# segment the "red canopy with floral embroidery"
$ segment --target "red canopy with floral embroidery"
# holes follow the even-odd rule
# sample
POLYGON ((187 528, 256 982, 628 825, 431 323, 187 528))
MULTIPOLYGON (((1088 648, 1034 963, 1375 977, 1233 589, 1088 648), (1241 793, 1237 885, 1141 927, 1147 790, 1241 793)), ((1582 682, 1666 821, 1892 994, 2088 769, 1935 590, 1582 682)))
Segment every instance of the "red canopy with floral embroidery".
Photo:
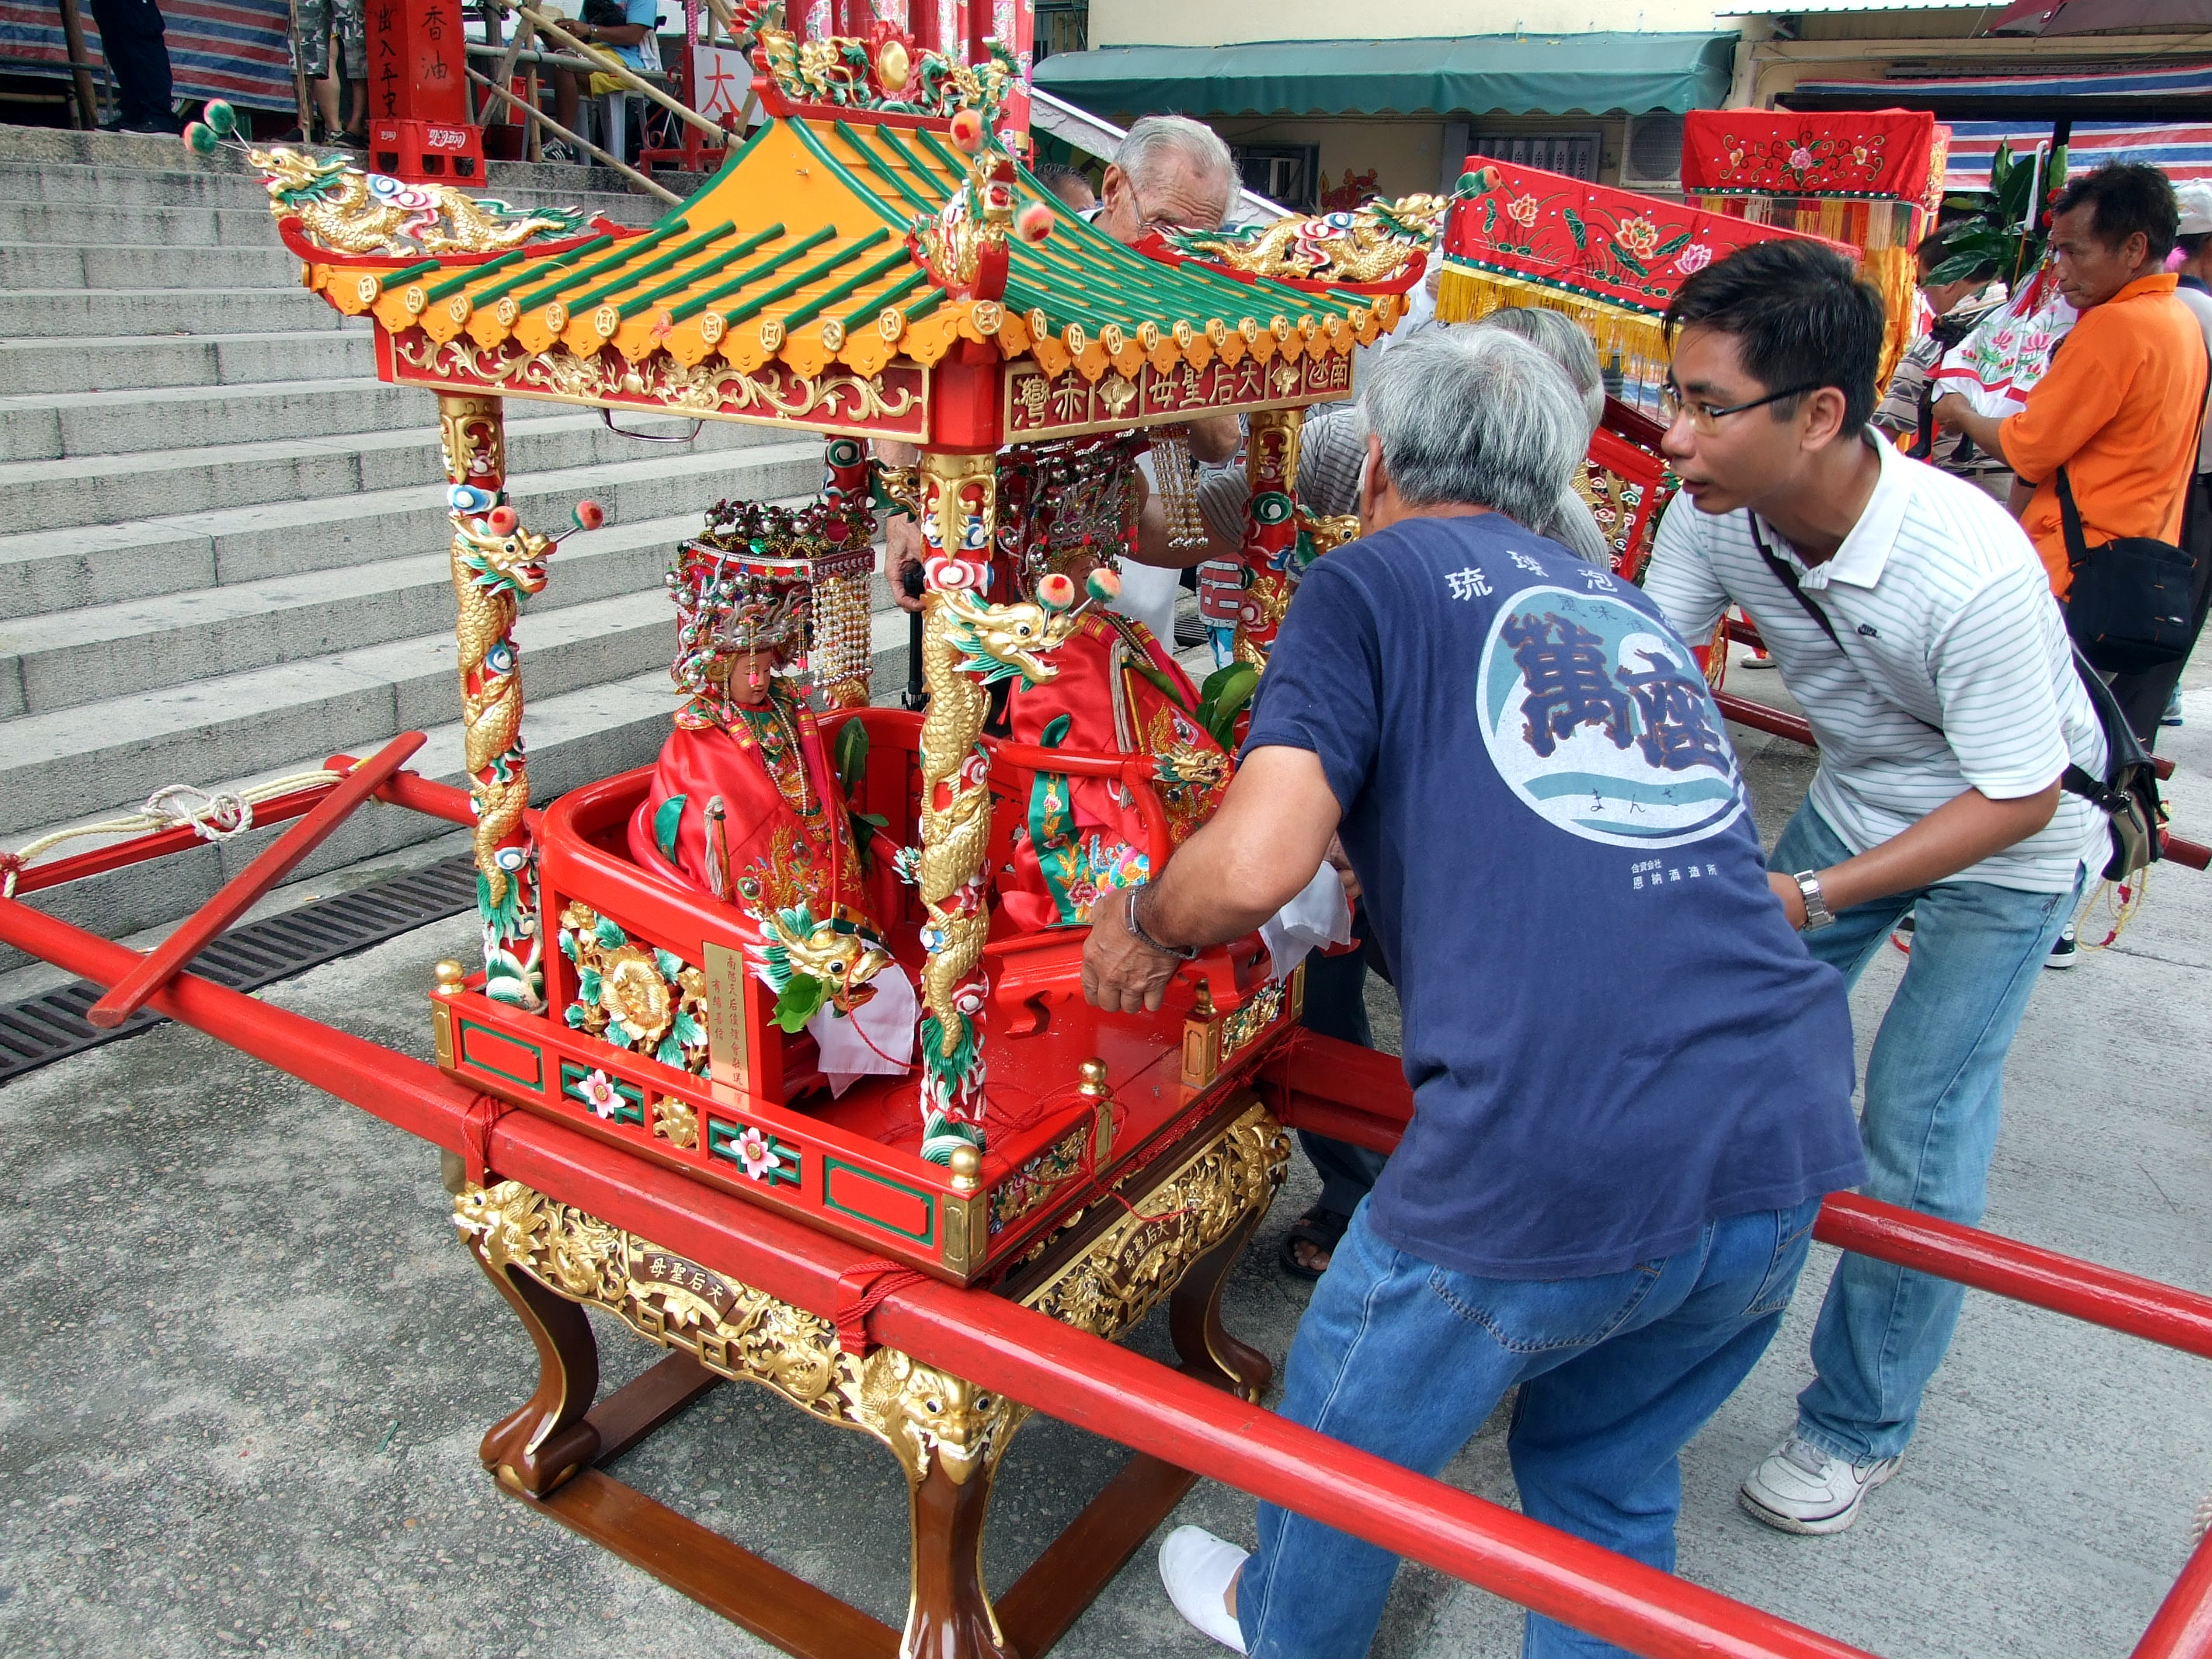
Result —
MULTIPOLYGON (((1653 315, 1663 312, 1680 283, 1698 269, 1754 243, 1801 234, 1542 171, 1471 157, 1480 190, 1455 204, 1446 234, 1446 254, 1450 260, 1653 315)), ((1855 258, 1857 249, 1808 237, 1855 258)))
POLYGON ((1691 111, 1685 117, 1681 183, 1685 192, 1890 198, 1927 206, 1942 173, 1939 156, 1948 134, 1929 112, 1906 110, 1811 113, 1769 110, 1691 111))

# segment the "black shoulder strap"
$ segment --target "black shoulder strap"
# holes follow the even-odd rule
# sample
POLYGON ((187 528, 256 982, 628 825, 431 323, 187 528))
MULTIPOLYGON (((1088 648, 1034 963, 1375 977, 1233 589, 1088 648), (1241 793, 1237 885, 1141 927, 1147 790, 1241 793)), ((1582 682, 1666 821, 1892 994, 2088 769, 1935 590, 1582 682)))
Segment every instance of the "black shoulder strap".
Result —
POLYGON ((1760 532, 1755 514, 1747 507, 1747 519, 1756 550, 1771 573, 1819 626, 1840 652, 1843 648, 1835 629, 1823 609, 1815 604, 1803 591, 1795 571, 1770 549, 1760 532))
POLYGON ((2069 570, 2079 571, 2088 557, 2082 523, 2072 492, 2066 468, 2062 465, 2055 471, 2054 482, 2062 516, 2062 522, 2069 570))

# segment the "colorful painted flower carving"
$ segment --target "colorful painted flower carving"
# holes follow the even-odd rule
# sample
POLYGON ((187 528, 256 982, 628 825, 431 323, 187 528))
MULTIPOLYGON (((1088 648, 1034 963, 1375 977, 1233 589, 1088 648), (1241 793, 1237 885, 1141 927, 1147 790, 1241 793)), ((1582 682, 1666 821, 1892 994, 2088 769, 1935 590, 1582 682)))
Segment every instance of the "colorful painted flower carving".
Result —
POLYGON ((706 982, 702 972, 665 951, 630 940, 621 927, 581 903, 570 903, 562 911, 559 947, 576 971, 576 994, 563 1013, 567 1025, 681 1069, 704 1075, 708 1060, 705 1021, 706 982))
POLYGON ((574 1091, 598 1116, 603 1119, 611 1118, 623 1103, 623 1098, 609 1074, 603 1070, 594 1069, 574 1085, 574 1091))

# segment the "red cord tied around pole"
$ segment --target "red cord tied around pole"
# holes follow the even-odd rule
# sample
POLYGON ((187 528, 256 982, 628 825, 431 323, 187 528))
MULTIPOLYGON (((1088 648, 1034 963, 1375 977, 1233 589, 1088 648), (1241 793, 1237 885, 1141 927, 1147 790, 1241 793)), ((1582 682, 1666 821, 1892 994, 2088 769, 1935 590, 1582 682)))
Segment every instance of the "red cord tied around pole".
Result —
POLYGON ((866 1329, 868 1317, 886 1298, 909 1285, 927 1280, 929 1275, 903 1264, 872 1258, 856 1264, 839 1276, 839 1301, 834 1316, 841 1352, 857 1358, 863 1358, 877 1345, 866 1329))
POLYGON ((489 1186, 492 1181, 489 1161, 490 1136, 497 1121, 513 1109, 511 1103, 488 1094, 479 1094, 468 1109, 462 1124, 463 1141, 462 1156, 469 1180, 478 1188, 489 1186))

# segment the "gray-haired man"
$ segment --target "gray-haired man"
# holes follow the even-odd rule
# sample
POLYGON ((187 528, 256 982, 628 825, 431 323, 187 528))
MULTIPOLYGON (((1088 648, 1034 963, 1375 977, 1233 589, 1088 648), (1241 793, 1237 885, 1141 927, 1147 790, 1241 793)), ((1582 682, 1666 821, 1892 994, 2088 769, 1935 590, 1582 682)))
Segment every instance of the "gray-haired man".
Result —
MULTIPOLYGON (((1781 1321, 1822 1195, 1863 1178, 1842 978, 1809 957, 1771 889, 1740 775, 1692 653, 1639 591, 1522 526, 1553 509, 1586 439, 1585 413, 1553 363, 1502 329, 1420 336, 1383 358, 1364 397, 1371 432, 1358 539, 1308 571, 1270 657, 1239 769, 1218 814, 1181 848, 1153 884, 1101 896, 1083 963, 1086 996, 1109 1012, 1158 1007, 1183 947, 1241 937, 1303 888, 1340 835, 1401 993, 1413 1120, 1370 1196, 1361 1203, 1300 1324, 1287 1364, 1284 1415, 1426 1474, 1443 1468, 1513 1384, 1522 1389, 1508 1443, 1525 1513, 1662 1569, 1672 1569, 1680 1449, 1750 1370, 1781 1321), (1624 1022, 1602 992, 1626 970, 1641 989, 1636 1019, 1624 1022)), ((1170 1535, 1160 1569, 1179 1611, 1226 1646, 1275 1659, 1349 1659, 1367 1651, 1397 1564, 1389 1553, 1303 1516, 1261 1505, 1253 1557, 1194 1527, 1170 1535)), ((1620 1651, 1532 1613, 1522 1650, 1533 1659, 1620 1651)))
MULTIPOLYGON (((1209 232, 1221 228, 1237 196, 1239 180, 1230 149, 1211 128, 1180 116, 1146 116, 1132 125, 1104 173, 1101 204, 1081 216, 1117 242, 1133 245, 1153 229, 1209 232)), ((1179 573, 1130 562, 1122 573, 1122 592, 1111 608, 1146 623, 1163 642, 1172 647, 1174 609, 1180 592, 1179 573)), ((904 592, 904 568, 921 559, 920 532, 902 514, 887 520, 884 574, 896 602, 904 610, 920 611, 921 600, 904 592)), ((1241 437, 1236 416, 1224 415, 1194 421, 1189 427, 1189 453, 1199 461, 1224 462, 1236 453, 1241 437)), ((877 453, 887 461, 910 465, 918 453, 909 446, 878 441, 877 453)))

